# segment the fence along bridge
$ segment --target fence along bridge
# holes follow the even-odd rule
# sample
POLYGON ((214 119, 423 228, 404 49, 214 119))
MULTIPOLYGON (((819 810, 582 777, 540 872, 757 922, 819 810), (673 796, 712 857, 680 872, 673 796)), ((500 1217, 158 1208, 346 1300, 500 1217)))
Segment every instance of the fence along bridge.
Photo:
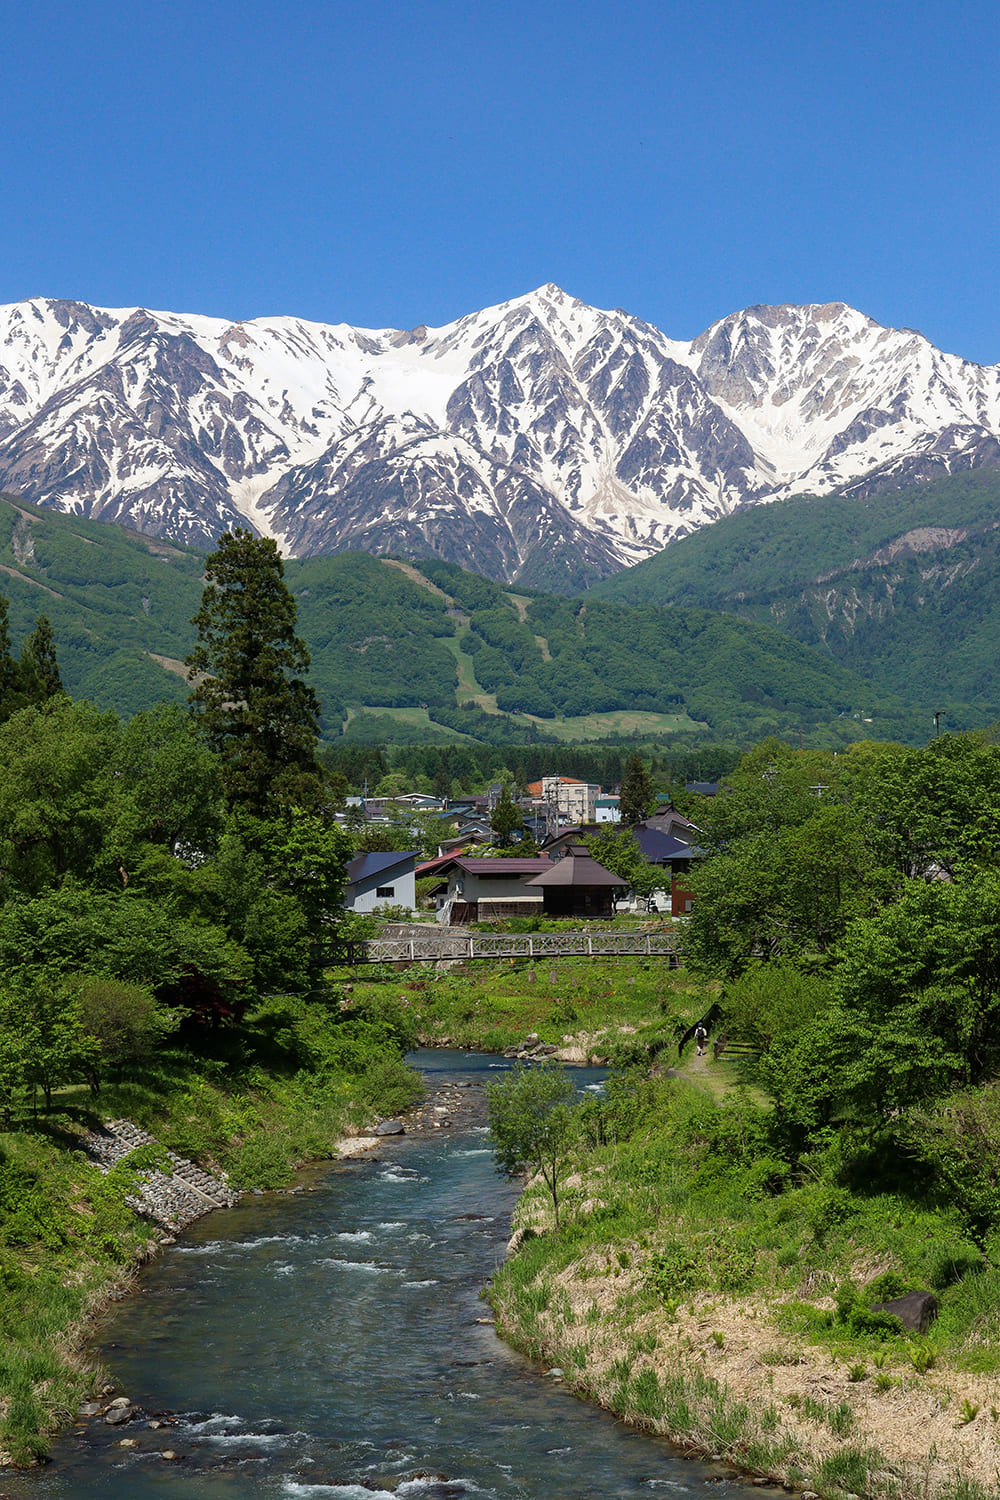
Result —
POLYGON ((457 933, 452 930, 428 932, 384 937, 332 945, 325 956, 328 963, 349 965, 382 963, 451 962, 523 958, 530 960, 581 957, 627 956, 664 958, 675 968, 679 962, 681 949, 677 937, 671 933, 605 931, 514 934, 457 933))

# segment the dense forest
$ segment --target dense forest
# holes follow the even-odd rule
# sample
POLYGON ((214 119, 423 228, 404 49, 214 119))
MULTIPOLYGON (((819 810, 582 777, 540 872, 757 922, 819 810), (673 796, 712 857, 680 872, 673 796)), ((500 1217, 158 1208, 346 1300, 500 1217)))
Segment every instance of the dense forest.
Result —
MULTIPOLYGON (((866 737, 921 738, 934 705, 915 706, 901 693, 873 685, 768 626, 705 610, 642 608, 511 591, 445 563, 410 564, 358 554, 287 562, 284 576, 298 608, 299 629, 312 657, 309 682, 321 703, 320 732, 328 742, 541 744, 684 735, 745 743, 771 732, 835 746, 866 737)), ((23 638, 42 609, 53 625, 66 690, 126 716, 165 700, 183 702, 188 689, 184 660, 192 648, 205 556, 115 528, 0 501, 0 558, 13 632, 23 638)), ((979 710, 959 722, 985 722, 979 710)))
POLYGON ((1000 485, 996 471, 980 470, 953 475, 912 489, 860 499, 848 493, 761 506, 724 518, 641 564, 599 584, 587 595, 634 604, 721 610, 776 627, 890 691, 905 683, 908 691, 948 712, 952 725, 970 722, 962 705, 978 705, 995 715, 1000 698, 1000 671, 996 654, 1000 536, 996 522, 1000 485))

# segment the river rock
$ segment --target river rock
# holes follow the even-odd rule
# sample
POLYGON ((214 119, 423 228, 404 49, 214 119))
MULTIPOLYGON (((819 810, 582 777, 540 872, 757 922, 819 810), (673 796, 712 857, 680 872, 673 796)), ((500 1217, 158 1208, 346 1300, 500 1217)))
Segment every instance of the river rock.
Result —
POLYGON ((78 1413, 79 1417, 90 1417, 100 1414, 102 1409, 100 1403, 96 1402, 88 1402, 80 1406, 78 1413))
POLYGON ((376 1136, 392 1136, 405 1134, 405 1128, 402 1121, 397 1120, 382 1121, 376 1128, 376 1136))
POLYGON ((109 1425, 123 1425, 132 1419, 132 1408, 127 1403, 123 1405, 112 1405, 105 1414, 105 1422, 109 1425))
POLYGON ((907 1330, 924 1334, 938 1315, 938 1302, 933 1293, 916 1291, 899 1298, 873 1304, 872 1311, 886 1313, 896 1317, 907 1330))
POLYGON ((123 1438, 116 1443, 116 1446, 123 1449, 135 1449, 139 1447, 138 1440, 131 1438, 123 1438))
POLYGON ((161 1459, 169 1461, 176 1461, 179 1459, 179 1455, 172 1449, 161 1450, 160 1455, 161 1459))

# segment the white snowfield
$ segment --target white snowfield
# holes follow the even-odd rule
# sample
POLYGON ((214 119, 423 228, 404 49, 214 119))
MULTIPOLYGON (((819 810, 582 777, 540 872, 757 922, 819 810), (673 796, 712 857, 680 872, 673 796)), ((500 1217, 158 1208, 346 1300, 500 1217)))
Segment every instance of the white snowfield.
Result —
POLYGON ((509 579, 540 577, 555 557, 591 577, 616 570, 742 505, 847 486, 877 489, 1000 461, 1000 367, 983 367, 939 351, 918 333, 886 329, 844 304, 750 308, 723 319, 690 343, 678 342, 625 312, 595 310, 550 285, 437 329, 371 330, 278 317, 243 322, 40 299, 0 307, 0 486, 36 503, 204 545, 233 524, 248 524, 296 555, 356 548, 437 552, 509 579))

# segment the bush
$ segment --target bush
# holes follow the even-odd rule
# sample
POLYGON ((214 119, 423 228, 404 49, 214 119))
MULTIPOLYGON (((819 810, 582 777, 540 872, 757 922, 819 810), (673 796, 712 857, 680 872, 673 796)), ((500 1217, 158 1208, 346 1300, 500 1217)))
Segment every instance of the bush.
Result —
MULTIPOLYGON (((127 983, 105 974, 82 975, 70 983, 78 998, 80 1019, 84 1032, 97 1041, 101 1068, 109 1070, 118 1081, 126 1068, 139 1064, 148 1057, 159 1040, 178 1028, 180 1017, 160 1009, 151 990, 141 985, 127 983)), ((97 1086, 97 1070, 95 1066, 92 1085, 97 1086)))
POLYGON ((420 1074, 410 1068, 399 1058, 383 1058, 371 1062, 360 1078, 358 1089, 360 1099, 377 1113, 384 1116, 394 1115, 410 1107, 421 1099, 424 1093, 424 1085, 420 1074))
POLYGON ((649 1283, 664 1300, 680 1293, 690 1292, 703 1284, 704 1272, 702 1265, 688 1247, 677 1241, 669 1241, 650 1257, 649 1283))
POLYGON ((286 1186, 293 1178, 294 1172, 287 1139, 276 1134, 257 1134, 244 1141, 230 1156, 227 1163, 229 1175, 233 1185, 239 1188, 274 1188, 286 1186))

